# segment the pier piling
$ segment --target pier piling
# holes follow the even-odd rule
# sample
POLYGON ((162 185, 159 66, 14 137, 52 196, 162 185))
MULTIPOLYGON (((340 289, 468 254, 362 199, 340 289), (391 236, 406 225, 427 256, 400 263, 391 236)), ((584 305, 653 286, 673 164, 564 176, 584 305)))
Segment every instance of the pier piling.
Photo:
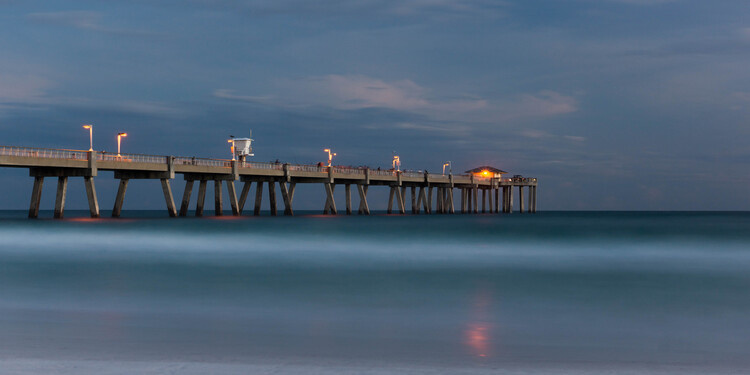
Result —
POLYGON ((235 184, 233 180, 228 180, 227 183, 228 196, 233 216, 240 216, 240 212, 237 197, 235 188, 235 184))
POLYGON ((58 176, 58 181, 56 197, 54 213, 54 218, 60 219, 64 217, 64 213, 65 203, 67 190, 68 176, 58 176))
POLYGON ((42 176, 35 176, 31 199, 29 213, 28 218, 38 218, 41 200, 44 177, 42 176))
POLYGON ((259 216, 261 211, 261 207, 263 191, 263 181, 257 181, 256 184, 256 192, 255 199, 254 212, 254 216, 259 216))
POLYGON ((222 181, 217 179, 218 180, 214 180, 214 187, 215 209, 215 216, 223 216, 223 212, 222 189, 222 181))
POLYGON ((84 181, 90 213, 91 218, 100 218, 99 206, 93 177, 87 176, 89 177, 84 177, 84 181))
POLYGON ((166 203, 168 213, 170 217, 177 217, 176 207, 174 201, 172 193, 169 179, 163 178, 162 177, 161 182, 162 188, 166 203))
POLYGON ((194 180, 186 180, 183 196, 179 213, 179 216, 183 217, 187 216, 190 201, 193 187, 194 183, 194 180))
POLYGON ((199 217, 203 216, 205 201, 206 194, 207 190, 207 180, 200 180, 199 185, 199 190, 196 204, 196 208, 195 217, 199 217))
POLYGON ((124 200, 125 195, 129 181, 130 180, 126 178, 121 178, 119 184, 114 207, 112 213, 112 217, 120 217, 124 200))

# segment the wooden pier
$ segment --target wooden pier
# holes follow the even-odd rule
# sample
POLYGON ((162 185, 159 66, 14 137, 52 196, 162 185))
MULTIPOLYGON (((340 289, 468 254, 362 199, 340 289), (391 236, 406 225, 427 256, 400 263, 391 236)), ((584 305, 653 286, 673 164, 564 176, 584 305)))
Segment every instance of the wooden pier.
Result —
POLYGON ((0 146, 0 167, 28 168, 34 180, 29 211, 29 218, 38 218, 40 204, 45 177, 57 177, 57 190, 54 213, 54 218, 63 218, 69 177, 82 177, 85 185, 91 217, 99 217, 99 206, 94 180, 99 171, 112 171, 120 181, 112 212, 113 218, 121 215, 127 188, 131 180, 160 180, 169 216, 187 216, 195 181, 199 182, 195 216, 203 216, 208 181, 214 182, 215 215, 223 215, 222 185, 226 185, 232 215, 242 215, 253 185, 255 189, 254 215, 260 215, 264 189, 268 194, 271 215, 278 215, 275 185, 279 185, 284 215, 294 215, 293 207, 295 188, 298 183, 322 184, 324 192, 323 214, 339 214, 333 194, 338 186, 343 185, 345 190, 345 212, 352 215, 352 186, 359 199, 358 214, 369 215, 371 210, 367 200, 368 189, 372 186, 385 186, 390 188, 387 213, 407 214, 407 194, 411 214, 498 213, 513 213, 513 190, 517 187, 520 204, 517 212, 536 213, 537 179, 520 177, 508 178, 486 178, 473 175, 432 174, 421 172, 382 170, 274 163, 263 163, 217 159, 131 154, 116 154, 90 151, 0 146), (176 205, 170 183, 180 173, 186 182, 179 210, 176 205), (454 207, 454 189, 460 192, 459 210, 454 207), (242 191, 237 195, 235 181, 243 182, 242 191))

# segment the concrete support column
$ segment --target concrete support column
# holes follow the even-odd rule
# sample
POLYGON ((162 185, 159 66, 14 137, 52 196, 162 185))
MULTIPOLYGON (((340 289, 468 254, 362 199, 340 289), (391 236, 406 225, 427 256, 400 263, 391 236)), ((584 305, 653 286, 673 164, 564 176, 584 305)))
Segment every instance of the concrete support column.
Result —
POLYGON ((523 213, 525 208, 524 203, 524 197, 523 186, 519 186, 519 212, 522 213, 523 213))
POLYGON ((223 216, 223 211, 222 188, 222 180, 214 180, 214 186, 215 208, 215 216, 223 216))
POLYGON ((479 191, 478 187, 475 185, 473 188, 473 194, 472 192, 473 198, 473 213, 477 214, 479 211, 478 199, 479 191))
POLYGON ((41 200, 44 177, 40 176, 36 176, 34 179, 34 183, 32 191, 29 211, 28 218, 38 218, 41 200))
POLYGON ((261 211, 261 207, 263 190, 263 181, 259 181, 257 182, 256 183, 256 192, 255 199, 254 214, 255 216, 259 216, 261 211))
POLYGON ((233 216, 240 216, 240 212, 235 188, 235 184, 233 180, 227 181, 228 196, 233 216))
POLYGON ((431 215, 433 212, 433 207, 432 203, 433 199, 432 200, 433 194, 433 188, 432 186, 428 186, 426 187, 427 191, 427 199, 428 211, 431 215))
POLYGON ((62 219, 64 216, 64 212, 65 202, 67 190, 68 176, 59 176, 58 181, 54 214, 54 218, 62 219))
POLYGON ((500 213, 501 208, 500 199, 500 187, 497 187, 495 190, 495 213, 500 213))
POLYGON ((129 179, 121 179, 119 184, 114 207, 112 213, 112 217, 120 217, 122 208, 127 187, 128 183, 129 183, 129 179))
POLYGON ((369 186, 365 185, 358 184, 357 187, 360 199, 359 214, 370 215, 369 204, 368 206, 367 199, 367 193, 368 187, 369 186))
POLYGON ((273 181, 269 181, 268 184, 269 198, 270 206, 270 210, 271 216, 277 216, 277 205, 275 187, 275 182, 273 181))
POLYGON ((172 193, 169 179, 165 178, 162 178, 161 181, 162 188, 166 203, 168 213, 170 217, 176 217, 177 215, 176 207, 174 201, 172 193))
POLYGON ((351 215, 352 213, 351 192, 351 185, 349 184, 345 184, 345 197, 346 215, 351 215))
POLYGON ((421 207, 425 214, 429 214, 428 207, 426 200, 425 187, 420 185, 419 189, 418 198, 418 214, 421 207))
POLYGON ((405 214, 405 204, 404 200, 403 191, 405 191, 405 188, 400 189, 398 187, 396 190, 398 204, 399 206, 399 213, 403 215, 405 214))
POLYGON ((292 201, 290 192, 285 181, 281 181, 279 185, 282 196, 283 201, 285 206, 284 215, 293 216, 292 201))
POLYGON ((493 213, 494 212, 493 193, 494 193, 492 188, 488 189, 487 188, 488 198, 488 209, 489 213, 493 213))
POLYGON ((533 186, 533 213, 536 213, 537 211, 537 186, 533 186))
POLYGON ((415 215, 419 213, 419 207, 417 204, 417 187, 412 185, 411 190, 411 215, 415 215))
POLYGON ((446 213, 442 206, 445 206, 445 193, 443 192, 443 188, 439 187, 438 188, 434 188, 436 189, 435 206, 437 213, 441 214, 446 213))
POLYGON ((449 213, 448 196, 448 188, 444 187, 442 189, 442 193, 440 197, 442 200, 442 208, 443 214, 447 214, 449 213))
POLYGON ((186 217, 189 209, 189 205, 191 197, 193 187, 194 183, 194 180, 187 180, 186 182, 180 209, 179 214, 180 217, 186 217))
POLYGON ((482 195, 482 208, 481 212, 484 213, 486 213, 487 200, 487 189, 481 189, 482 195))
POLYGON ((512 213, 513 211, 513 187, 511 186, 510 185, 508 193, 509 203, 509 209, 508 213, 512 213))
POLYGON ((503 213, 507 214, 510 209, 510 198, 508 193, 509 187, 505 186, 503 186, 503 213))
POLYGON ((329 183, 325 183, 324 185, 326 196, 326 204, 324 210, 324 214, 329 214, 329 210, 332 215, 337 215, 337 211, 334 198, 335 184, 329 183))
POLYGON ((530 213, 533 213, 533 198, 534 190, 533 186, 529 186, 528 189, 528 207, 527 211, 530 213))
POLYGON ((246 205, 247 198, 251 188, 252 182, 250 181, 245 181, 239 198, 238 205, 239 214, 241 215, 244 209, 245 203, 246 205))
POLYGON ((90 216, 93 218, 100 218, 99 206, 93 177, 84 177, 84 182, 87 195, 87 198, 90 211, 90 216))
POLYGON ((461 193, 460 202, 460 212, 463 214, 467 213, 466 212, 466 193, 465 188, 460 188, 460 195, 461 193))
POLYGON ((453 193, 453 187, 448 187, 450 188, 446 188, 447 196, 448 213, 453 214, 455 214, 454 202, 453 193))
POLYGON ((392 186, 390 189, 389 196, 389 200, 387 208, 387 214, 392 214, 392 210, 395 194, 395 190, 399 188, 395 187, 392 186))
POLYGON ((199 189, 197 198, 195 216, 199 217, 203 216, 205 201, 206 194, 207 190, 207 180, 200 180, 199 185, 199 189))

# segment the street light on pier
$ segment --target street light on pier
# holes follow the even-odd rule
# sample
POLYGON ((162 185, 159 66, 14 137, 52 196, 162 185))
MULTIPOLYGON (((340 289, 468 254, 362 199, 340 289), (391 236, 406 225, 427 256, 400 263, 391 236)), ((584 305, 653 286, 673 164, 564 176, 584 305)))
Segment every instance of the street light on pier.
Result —
POLYGON ((231 149, 232 157, 232 161, 235 161, 235 147, 234 138, 236 138, 232 135, 229 135, 230 139, 227 142, 232 144, 231 149))
POLYGON ((442 170, 442 174, 445 175, 445 167, 448 166, 449 168, 449 174, 452 174, 452 163, 451 161, 447 161, 447 162, 443 164, 442 170))
POLYGON ((325 150, 323 151, 328 153, 328 167, 331 167, 332 165, 332 158, 337 155, 336 153, 332 153, 330 149, 323 149, 325 150))
POLYGON ((87 124, 82 126, 84 127, 82 128, 90 130, 89 131, 90 137, 90 147, 89 151, 93 151, 93 141, 92 130, 93 126, 89 124, 87 124))
POLYGON ((118 133, 117 138, 118 154, 118 158, 122 156, 120 154, 121 146, 121 138, 123 137, 127 137, 127 133, 121 132, 122 133, 118 133))
POLYGON ((400 157, 394 154, 392 164, 394 169, 395 169, 398 171, 400 171, 401 162, 400 161, 400 157))

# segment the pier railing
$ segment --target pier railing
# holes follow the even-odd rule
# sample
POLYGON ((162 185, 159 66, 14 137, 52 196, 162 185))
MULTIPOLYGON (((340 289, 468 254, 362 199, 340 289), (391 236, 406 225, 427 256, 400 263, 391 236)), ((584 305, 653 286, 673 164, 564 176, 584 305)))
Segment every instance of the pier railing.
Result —
POLYGON ((197 166, 220 167, 231 167, 231 161, 227 160, 215 159, 204 158, 188 157, 175 157, 174 162, 175 165, 193 165, 197 166))
POLYGON ((60 149, 37 148, 6 146, 0 146, 0 156, 32 157, 37 158, 63 159, 76 160, 88 160, 88 151, 60 149))
MULTIPOLYGON (((0 146, 0 156, 8 156, 76 160, 88 160, 89 151, 79 150, 40 148, 8 146, 0 146)), ((119 154, 102 151, 95 154, 98 161, 111 161, 129 163, 167 164, 170 157, 163 155, 133 154, 119 154)), ((174 157, 174 165, 190 165, 225 168, 231 168, 233 160, 190 157, 174 157)), ((285 164, 276 162, 260 162, 236 161, 237 165, 242 168, 273 170, 282 170, 285 164)), ((288 164, 289 171, 327 173, 329 167, 320 165, 288 164)), ((351 167, 335 166, 332 171, 337 174, 358 175, 365 175, 365 167, 351 167)), ((499 181, 505 183, 534 183, 538 179, 529 177, 515 176, 507 178, 500 178, 499 181)), ((396 176, 398 172, 391 169, 369 169, 370 176, 396 176)), ((419 171, 400 171, 402 177, 413 178, 420 178, 424 177, 425 172, 419 171)), ((495 178, 474 176, 474 181, 485 183, 495 178)), ((470 177, 470 175, 460 174, 453 177, 470 177)))
POLYGON ((362 175, 366 174, 365 173, 364 169, 356 168, 337 167, 333 167, 333 171, 334 173, 343 174, 362 175))
POLYGON ((289 165, 289 169, 290 171, 311 172, 318 172, 322 173, 327 172, 327 167, 323 167, 315 165, 289 165))
POLYGON ((121 154, 101 152, 102 153, 97 153, 97 161, 114 161, 119 162, 140 163, 161 164, 165 164, 169 158, 166 156, 151 155, 141 154, 127 154, 121 153, 121 154))

